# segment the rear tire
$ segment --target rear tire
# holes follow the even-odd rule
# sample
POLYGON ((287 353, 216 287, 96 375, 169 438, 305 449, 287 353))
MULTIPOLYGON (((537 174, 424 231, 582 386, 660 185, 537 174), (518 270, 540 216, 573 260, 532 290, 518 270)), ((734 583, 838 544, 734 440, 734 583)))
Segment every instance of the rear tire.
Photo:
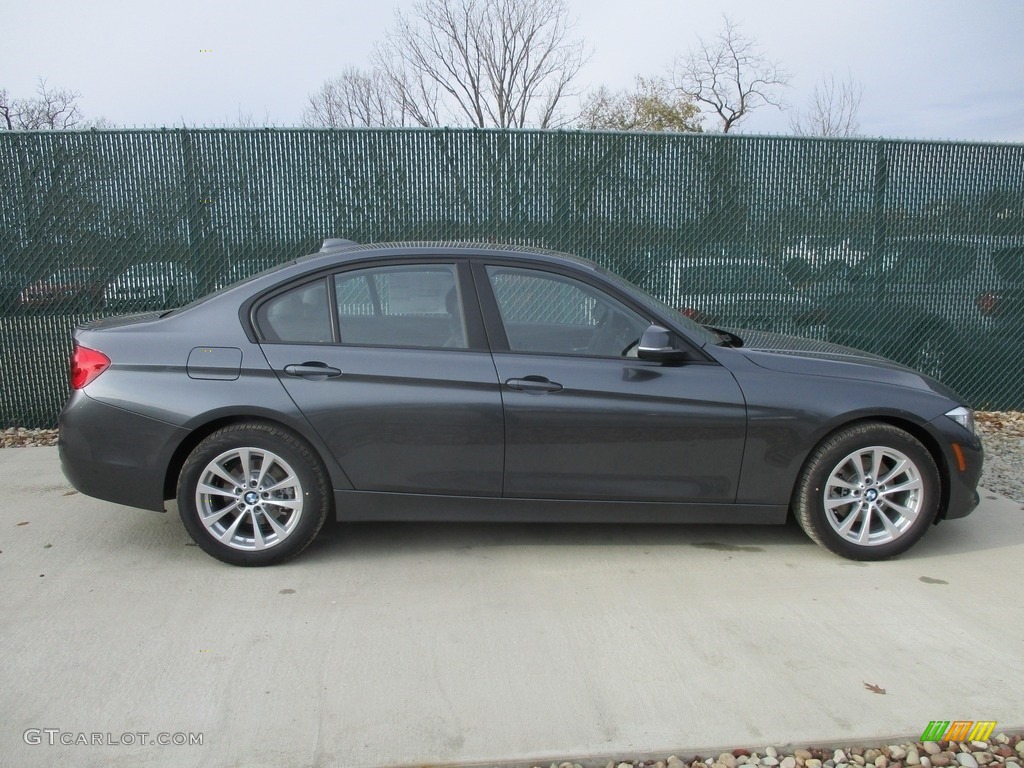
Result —
POLYGON ((795 517, 807 535, 824 548, 849 559, 865 561, 886 559, 903 553, 923 536, 936 517, 939 505, 941 482, 936 464, 927 449, 914 437, 900 428, 885 423, 864 423, 840 429, 818 446, 808 459, 797 483, 792 505, 795 517))
POLYGON ((300 438, 276 426, 259 423, 243 423, 222 428, 204 439, 189 455, 179 476, 177 499, 182 522, 196 544, 210 555, 226 563, 243 566, 259 566, 276 564, 295 556, 311 543, 324 523, 332 507, 330 487, 326 471, 314 451, 300 438))

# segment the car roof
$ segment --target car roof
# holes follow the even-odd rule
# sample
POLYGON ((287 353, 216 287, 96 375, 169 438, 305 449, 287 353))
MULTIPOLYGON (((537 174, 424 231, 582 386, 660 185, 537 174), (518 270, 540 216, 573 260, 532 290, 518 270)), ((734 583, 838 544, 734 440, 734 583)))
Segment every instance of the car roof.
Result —
POLYGON ((605 272, 598 264, 585 258, 541 247, 462 241, 430 241, 388 242, 361 244, 344 241, 325 240, 323 248, 319 252, 297 259, 294 263, 312 267, 321 261, 324 266, 336 264, 340 261, 355 261, 371 257, 434 256, 473 256, 507 258, 527 262, 557 264, 569 264, 595 272, 605 272))

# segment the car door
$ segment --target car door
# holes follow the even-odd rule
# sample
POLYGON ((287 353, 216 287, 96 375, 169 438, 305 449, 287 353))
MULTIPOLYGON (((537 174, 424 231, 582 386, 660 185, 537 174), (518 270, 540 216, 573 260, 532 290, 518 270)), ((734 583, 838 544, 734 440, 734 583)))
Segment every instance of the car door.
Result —
POLYGON ((331 450, 356 490, 438 494, 500 496, 504 454, 502 405, 493 363, 487 349, 472 283, 455 262, 417 263, 356 268, 317 278, 274 295, 257 307, 256 318, 263 350, 273 370, 295 403, 331 450))
POLYGON ((613 294, 610 289, 561 272, 496 263, 475 268, 501 390, 505 417, 505 496, 628 501, 734 502, 745 439, 746 415, 742 393, 729 371, 699 354, 683 365, 663 365, 635 358, 636 340, 653 319, 613 294))

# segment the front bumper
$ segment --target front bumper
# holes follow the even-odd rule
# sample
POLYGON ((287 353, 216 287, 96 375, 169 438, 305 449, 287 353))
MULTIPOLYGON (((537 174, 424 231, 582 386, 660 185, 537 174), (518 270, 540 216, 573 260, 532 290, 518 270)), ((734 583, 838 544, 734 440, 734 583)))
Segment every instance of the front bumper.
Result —
POLYGON ((980 438, 964 429, 947 417, 943 416, 930 423, 937 434, 941 451, 945 460, 940 470, 945 476, 948 492, 936 521, 948 519, 959 519, 967 516, 978 506, 980 499, 977 488, 983 468, 984 452, 980 438))

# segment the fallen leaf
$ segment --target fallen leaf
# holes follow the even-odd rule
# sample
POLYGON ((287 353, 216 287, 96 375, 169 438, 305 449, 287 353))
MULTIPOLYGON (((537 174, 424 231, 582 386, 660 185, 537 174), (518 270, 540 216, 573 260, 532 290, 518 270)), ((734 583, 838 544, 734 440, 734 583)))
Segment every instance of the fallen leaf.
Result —
POLYGON ((24 526, 29 524, 29 521, 24 521, 17 523, 17 526, 24 526))
POLYGON ((887 691, 876 684, 869 684, 865 682, 864 685, 866 689, 874 693, 884 695, 887 691))

